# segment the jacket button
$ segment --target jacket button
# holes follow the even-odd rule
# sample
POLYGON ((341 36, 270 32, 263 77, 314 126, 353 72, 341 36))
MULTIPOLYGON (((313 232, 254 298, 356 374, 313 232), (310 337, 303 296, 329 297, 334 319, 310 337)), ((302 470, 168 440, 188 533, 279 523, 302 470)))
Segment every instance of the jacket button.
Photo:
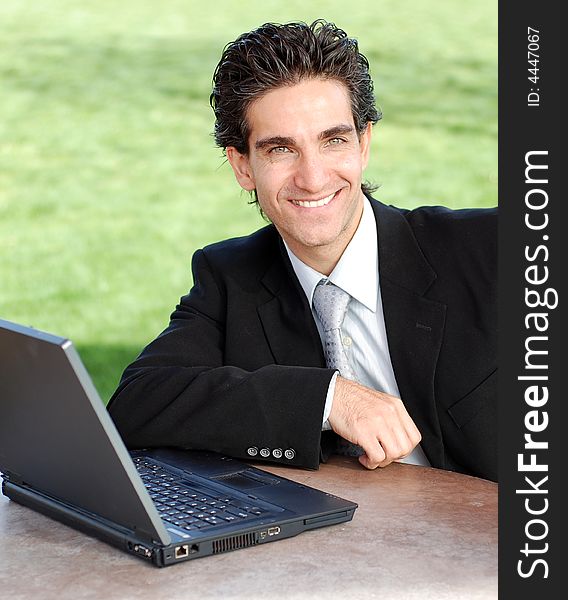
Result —
POLYGON ((290 460, 294 458, 296 453, 295 452, 293 449, 287 449, 284 453, 285 458, 290 460))
POLYGON ((247 449, 247 453, 248 455, 253 457, 257 455, 258 453, 258 449, 255 447, 250 447, 247 449))
POLYGON ((262 448, 260 451, 260 455, 264 458, 266 458, 270 456, 270 450, 267 448, 262 448))
POLYGON ((282 450, 279 448, 272 450, 272 454, 274 458, 278 459, 282 458, 283 454, 282 450))

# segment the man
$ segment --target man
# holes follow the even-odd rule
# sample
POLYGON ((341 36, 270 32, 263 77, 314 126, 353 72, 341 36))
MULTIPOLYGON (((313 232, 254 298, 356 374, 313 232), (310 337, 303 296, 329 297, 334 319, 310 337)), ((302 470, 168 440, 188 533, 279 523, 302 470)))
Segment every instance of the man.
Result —
POLYGON ((435 206, 408 211, 386 206, 372 199, 361 177, 369 158, 372 127, 379 119, 367 62, 354 40, 330 23, 281 25, 267 24, 229 43, 215 71, 211 102, 216 115, 215 134, 242 188, 254 194, 270 225, 247 237, 221 242, 197 251, 193 258, 194 286, 177 307, 166 330, 127 368, 108 408, 129 447, 166 446, 211 450, 238 457, 315 468, 333 451, 358 455, 362 465, 372 470, 400 459, 496 479, 496 214, 494 210, 453 211, 435 206))

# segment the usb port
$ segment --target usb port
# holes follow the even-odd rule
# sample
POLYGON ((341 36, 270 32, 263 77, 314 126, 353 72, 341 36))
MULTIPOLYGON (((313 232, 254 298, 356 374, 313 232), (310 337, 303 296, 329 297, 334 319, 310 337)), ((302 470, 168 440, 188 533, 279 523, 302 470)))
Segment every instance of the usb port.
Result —
POLYGON ((277 527, 272 527, 268 529, 268 536, 272 536, 277 535, 279 534, 281 530, 280 527, 276 526, 277 527))

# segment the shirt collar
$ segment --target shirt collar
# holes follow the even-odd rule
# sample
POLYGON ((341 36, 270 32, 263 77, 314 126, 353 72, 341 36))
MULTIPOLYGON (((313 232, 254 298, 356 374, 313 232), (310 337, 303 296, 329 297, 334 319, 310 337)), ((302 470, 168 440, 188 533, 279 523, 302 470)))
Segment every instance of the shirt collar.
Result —
MULTIPOLYGON (((352 239, 329 277, 330 281, 345 291, 372 311, 376 313, 378 290, 378 246, 376 221, 369 200, 365 197, 362 217, 358 227, 352 239)), ((315 287, 321 279, 326 277, 304 263, 296 257, 284 241, 286 249, 294 270, 311 306, 315 287)))

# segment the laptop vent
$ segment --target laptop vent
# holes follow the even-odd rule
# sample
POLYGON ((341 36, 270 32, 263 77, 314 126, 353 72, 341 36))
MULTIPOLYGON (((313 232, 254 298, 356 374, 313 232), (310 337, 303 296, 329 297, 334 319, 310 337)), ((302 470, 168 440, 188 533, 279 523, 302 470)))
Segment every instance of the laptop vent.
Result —
POLYGON ((244 548, 255 545, 257 541, 255 533, 249 533, 247 534, 237 535, 219 540, 213 541, 213 554, 216 554, 234 550, 244 548))

